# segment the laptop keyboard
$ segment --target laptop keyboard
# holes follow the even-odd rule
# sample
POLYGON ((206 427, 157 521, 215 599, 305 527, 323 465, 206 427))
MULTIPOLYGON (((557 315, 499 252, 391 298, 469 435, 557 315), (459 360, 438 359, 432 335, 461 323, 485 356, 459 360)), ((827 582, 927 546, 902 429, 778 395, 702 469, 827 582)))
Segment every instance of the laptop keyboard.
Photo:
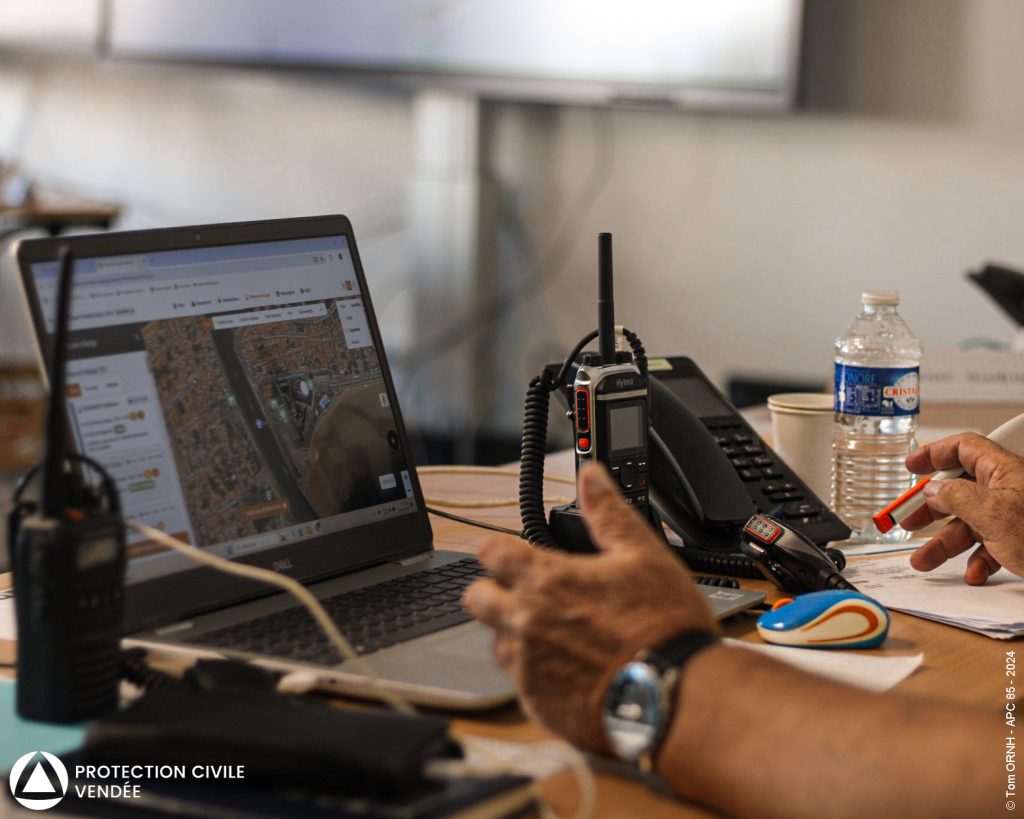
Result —
MULTIPOLYGON (((368 654, 386 647, 453 626, 472 619, 461 603, 462 593, 469 584, 485 575, 483 567, 471 556, 442 566, 421 571, 321 600, 322 604, 343 634, 359 654, 368 654)), ((270 615, 200 635, 188 642, 196 644, 255 653, 320 664, 336 664, 342 660, 305 607, 297 606, 270 615)))

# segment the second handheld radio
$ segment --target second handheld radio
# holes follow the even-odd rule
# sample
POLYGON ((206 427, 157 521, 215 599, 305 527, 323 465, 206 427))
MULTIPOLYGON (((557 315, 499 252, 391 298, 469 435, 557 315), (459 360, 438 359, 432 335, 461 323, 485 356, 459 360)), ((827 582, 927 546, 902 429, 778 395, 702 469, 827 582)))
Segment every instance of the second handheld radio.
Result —
POLYGON ((80 721, 117 708, 125 564, 125 531, 115 483, 99 464, 88 457, 67 452, 64 408, 74 260, 67 246, 60 250, 57 301, 46 430, 47 450, 43 464, 29 471, 17 487, 8 521, 18 638, 16 710, 25 719, 63 723, 80 721), (21 497, 38 473, 43 483, 39 502, 21 497), (101 488, 95 489, 86 482, 82 466, 86 466, 100 476, 101 488))

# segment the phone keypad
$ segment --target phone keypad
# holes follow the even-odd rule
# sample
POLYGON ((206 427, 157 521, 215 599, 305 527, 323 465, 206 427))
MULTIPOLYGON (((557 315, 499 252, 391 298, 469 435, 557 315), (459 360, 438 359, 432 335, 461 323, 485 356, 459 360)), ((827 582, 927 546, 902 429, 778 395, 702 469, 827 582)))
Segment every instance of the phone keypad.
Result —
POLYGON ((816 514, 817 507, 814 503, 805 502, 794 502, 787 504, 783 511, 783 516, 789 519, 812 517, 816 514))
POLYGON ((796 483, 792 475, 787 475, 763 445, 748 429, 737 423, 714 422, 707 424, 718 444, 746 485, 758 512, 773 512, 796 524, 810 524, 820 520, 824 509, 821 504, 808 499, 806 490, 796 483))

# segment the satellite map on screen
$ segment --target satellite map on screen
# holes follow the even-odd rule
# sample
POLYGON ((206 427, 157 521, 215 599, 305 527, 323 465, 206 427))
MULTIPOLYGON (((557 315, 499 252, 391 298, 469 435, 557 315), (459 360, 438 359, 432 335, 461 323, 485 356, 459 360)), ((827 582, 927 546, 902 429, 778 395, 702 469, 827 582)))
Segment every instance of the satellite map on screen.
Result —
POLYGON ((396 450, 365 445, 378 436, 392 440, 394 424, 379 361, 368 330, 360 296, 237 313, 167 319, 144 324, 141 330, 163 410, 186 504, 198 544, 206 546, 329 516, 404 495, 394 479, 395 464, 383 453, 396 450))

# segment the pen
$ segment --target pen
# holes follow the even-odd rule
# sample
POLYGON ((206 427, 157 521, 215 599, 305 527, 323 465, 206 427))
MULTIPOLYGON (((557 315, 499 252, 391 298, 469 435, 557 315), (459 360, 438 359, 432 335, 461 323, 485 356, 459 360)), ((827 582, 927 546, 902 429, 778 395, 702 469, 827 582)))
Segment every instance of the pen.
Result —
MULTIPOLYGON (((909 490, 872 517, 878 530, 884 534, 891 530, 895 525, 900 524, 915 511, 925 505, 925 499, 921 491, 930 480, 948 480, 960 478, 966 473, 963 469, 955 468, 934 473, 922 479, 909 490)), ((1024 412, 1004 423, 988 435, 988 439, 1017 454, 1024 454, 1024 412)))

